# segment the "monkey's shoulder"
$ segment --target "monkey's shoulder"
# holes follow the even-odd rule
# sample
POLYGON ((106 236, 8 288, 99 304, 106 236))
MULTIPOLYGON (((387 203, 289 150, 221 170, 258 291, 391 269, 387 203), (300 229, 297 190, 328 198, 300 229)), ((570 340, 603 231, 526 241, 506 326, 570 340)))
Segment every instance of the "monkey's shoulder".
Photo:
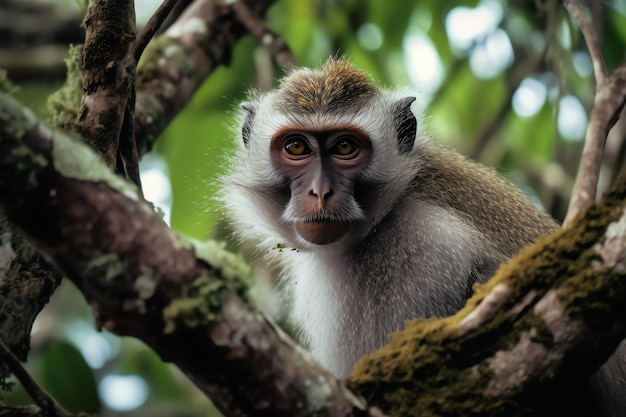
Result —
POLYGON ((539 237, 553 232, 559 226, 550 216, 542 211, 518 188, 494 170, 469 159, 455 151, 433 145, 428 145, 420 150, 421 165, 410 186, 410 193, 420 200, 430 201, 434 204, 454 211, 462 218, 471 224, 486 239, 501 249, 507 256, 511 256, 524 246, 535 241, 539 237))

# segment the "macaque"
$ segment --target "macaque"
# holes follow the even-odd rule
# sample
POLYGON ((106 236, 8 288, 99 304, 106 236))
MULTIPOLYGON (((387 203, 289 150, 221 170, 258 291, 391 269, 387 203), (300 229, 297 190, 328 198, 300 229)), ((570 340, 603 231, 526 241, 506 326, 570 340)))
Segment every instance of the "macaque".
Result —
POLYGON ((417 97, 404 91, 391 91, 377 87, 370 77, 343 59, 330 59, 320 70, 296 68, 282 80, 277 90, 255 95, 243 105, 240 146, 234 153, 231 172, 224 178, 224 201, 239 239, 249 242, 281 268, 280 288, 290 300, 290 318, 299 330, 300 341, 322 365, 340 378, 349 375, 357 359, 385 344, 390 333, 403 328, 406 319, 449 316, 459 310, 471 294, 473 283, 487 281, 501 265, 522 248, 559 227, 551 217, 535 207, 524 194, 491 169, 471 161, 457 153, 431 143, 425 130, 417 97))

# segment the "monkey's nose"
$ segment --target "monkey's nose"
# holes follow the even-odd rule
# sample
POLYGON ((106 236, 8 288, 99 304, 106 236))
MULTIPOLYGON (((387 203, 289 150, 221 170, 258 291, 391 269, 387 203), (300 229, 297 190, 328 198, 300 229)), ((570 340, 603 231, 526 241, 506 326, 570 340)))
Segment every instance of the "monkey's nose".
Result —
POLYGON ((322 203, 328 201, 328 200, 334 193, 334 191, 330 188, 314 188, 310 190, 309 194, 317 199, 322 203))
POLYGON ((310 187, 309 194, 311 197, 315 198, 317 204, 320 209, 324 208, 324 206, 335 193, 333 187, 333 181, 323 172, 318 172, 316 176, 311 180, 309 187, 310 187))

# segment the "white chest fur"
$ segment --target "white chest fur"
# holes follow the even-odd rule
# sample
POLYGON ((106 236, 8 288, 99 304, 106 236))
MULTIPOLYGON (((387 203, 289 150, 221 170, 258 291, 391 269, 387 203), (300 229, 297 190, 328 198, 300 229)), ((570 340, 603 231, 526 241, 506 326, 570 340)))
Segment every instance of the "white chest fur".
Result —
POLYGON ((284 267, 284 285, 293 302, 290 317, 301 330, 301 338, 316 359, 339 377, 349 375, 357 359, 386 343, 390 333, 403 328, 406 320, 415 317, 441 316, 452 313, 462 306, 467 293, 467 286, 475 264, 476 245, 483 240, 452 213, 429 205, 412 209, 413 221, 401 230, 387 230, 380 224, 371 243, 366 239, 360 245, 347 251, 334 250, 332 245, 318 247, 313 251, 284 251, 281 261, 284 267))

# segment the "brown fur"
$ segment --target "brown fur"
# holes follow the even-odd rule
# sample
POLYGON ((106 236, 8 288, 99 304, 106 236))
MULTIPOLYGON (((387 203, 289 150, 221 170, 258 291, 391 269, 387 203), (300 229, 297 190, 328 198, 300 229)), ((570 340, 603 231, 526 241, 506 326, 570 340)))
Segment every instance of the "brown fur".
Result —
POLYGON ((348 61, 341 59, 329 59, 321 70, 299 69, 283 79, 275 105, 276 109, 285 112, 299 114, 331 113, 338 111, 344 112, 357 109, 368 103, 370 99, 376 92, 377 88, 372 82, 368 75, 352 66, 348 61))
POLYGON ((444 207, 451 207, 472 224, 492 242, 497 248, 508 256, 512 256, 519 251, 521 247, 532 243, 538 238, 554 231, 559 227, 550 216, 540 211, 529 202, 527 198, 493 170, 469 160, 461 155, 430 144, 421 150, 421 157, 424 161, 424 165, 413 182, 413 189, 424 199, 439 203, 444 207), (511 213, 510 207, 516 207, 515 211, 511 213))

